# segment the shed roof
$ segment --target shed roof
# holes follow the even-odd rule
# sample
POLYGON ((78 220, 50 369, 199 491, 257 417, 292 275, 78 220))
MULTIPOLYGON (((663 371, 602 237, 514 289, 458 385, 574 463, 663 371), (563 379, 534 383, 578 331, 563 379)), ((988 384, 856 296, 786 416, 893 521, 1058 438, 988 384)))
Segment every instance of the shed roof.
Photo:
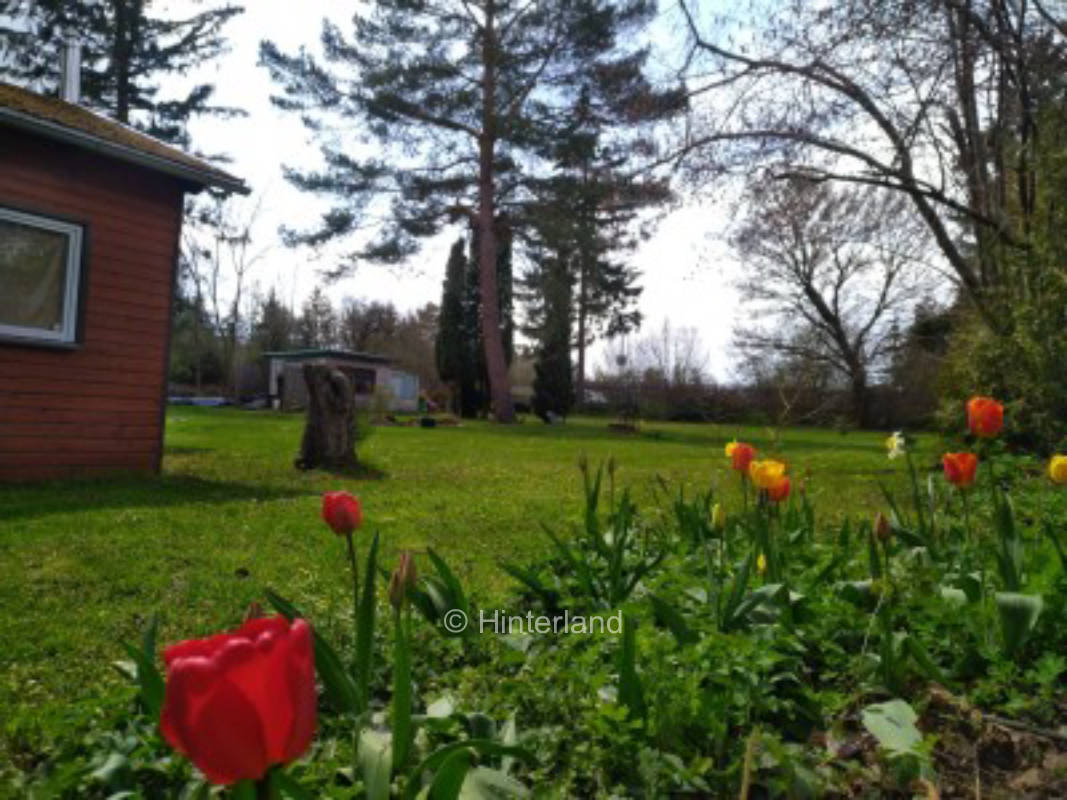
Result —
POLYGON ((0 81, 0 124, 23 129, 48 138, 62 141, 186 180, 201 187, 212 186, 228 191, 246 194, 250 191, 242 180, 204 161, 123 124, 107 118, 81 106, 52 97, 42 95, 0 81))
POLYGON ((393 359, 385 355, 336 349, 313 349, 300 349, 284 351, 271 351, 262 353, 264 357, 285 360, 303 360, 325 358, 330 358, 339 360, 378 363, 390 363, 393 359))

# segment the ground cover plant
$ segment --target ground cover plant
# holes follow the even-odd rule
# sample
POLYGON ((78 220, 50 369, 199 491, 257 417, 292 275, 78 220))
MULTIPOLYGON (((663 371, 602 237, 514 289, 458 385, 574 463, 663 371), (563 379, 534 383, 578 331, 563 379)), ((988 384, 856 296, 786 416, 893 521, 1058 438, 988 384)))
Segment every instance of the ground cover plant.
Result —
MULTIPOLYGON (((1044 463, 1002 451, 995 408, 973 412, 970 428, 937 466, 940 442, 908 439, 789 431, 777 441, 761 432, 664 425, 635 437, 608 437, 597 423, 507 430, 477 427, 409 442, 452 478, 419 507, 416 486, 391 488, 408 471, 430 467, 403 461, 404 437, 438 432, 383 430, 392 451, 354 478, 320 475, 282 479, 277 440, 262 433, 289 421, 265 415, 247 428, 225 413, 182 413, 170 423, 194 429, 172 440, 173 510, 154 508, 134 481, 96 510, 101 528, 165 512, 170 518, 159 533, 180 565, 129 539, 113 543, 123 557, 87 563, 128 590, 52 582, 57 620, 38 613, 39 635, 5 622, 6 677, 5 776, 14 794, 86 796, 207 796, 221 778, 233 795, 364 797, 664 796, 679 791, 704 796, 948 796, 984 785, 985 796, 1051 796, 1061 785, 1064 570, 1064 462, 1044 463), (201 764, 193 717, 180 737, 158 719, 182 683, 181 652, 212 653, 207 645, 185 644, 161 661, 162 645, 233 629, 237 649, 291 623, 268 621, 277 614, 310 622, 319 688, 315 736, 283 734, 301 747, 251 761, 246 774, 201 764), (87 682, 89 718, 54 711, 49 724, 32 726, 31 696, 45 709, 65 695, 63 673, 87 682), (189 526, 213 525, 233 538, 200 554, 182 540, 189 526), (457 610, 473 621, 496 616, 528 622, 483 630, 452 625, 457 610), (516 506, 479 526, 476 497, 505 506, 509 485, 516 506), (192 590, 180 582, 222 557, 234 559, 192 590), (107 635, 85 633, 112 602, 121 608, 107 635), (519 450, 541 505, 506 464, 519 450), (228 434, 229 454, 212 459, 206 446, 219 428, 228 434), (463 557, 479 537, 498 537, 484 561, 463 557), (50 673, 28 696, 18 694, 20 677, 50 673), (462 436, 469 438, 472 485, 463 485, 462 436), (603 621, 590 632, 563 631, 577 619, 603 621), (211 481, 243 474, 247 493, 211 481), (393 522, 407 499, 419 515, 393 522), (486 467, 496 437, 500 463, 486 467), (68 671, 64 650, 82 656, 68 671), (512 524, 522 540, 502 542, 512 524), (533 619, 545 620, 549 631, 530 630, 533 619), (431 536, 435 522, 455 536, 431 536), (360 495, 330 494, 344 484, 360 495), (100 682, 117 661, 114 682, 100 682)), ((90 494, 74 485, 75 500, 42 488, 9 490, 4 548, 25 565, 29 551, 59 575, 56 559, 79 534, 63 531, 62 517, 90 494), (43 522, 28 512, 41 498, 54 496, 58 510, 43 522), (39 540, 19 551, 13 532, 39 540)), ((11 572, 3 582, 37 588, 11 572)), ((273 731, 269 703, 259 725, 273 731)))

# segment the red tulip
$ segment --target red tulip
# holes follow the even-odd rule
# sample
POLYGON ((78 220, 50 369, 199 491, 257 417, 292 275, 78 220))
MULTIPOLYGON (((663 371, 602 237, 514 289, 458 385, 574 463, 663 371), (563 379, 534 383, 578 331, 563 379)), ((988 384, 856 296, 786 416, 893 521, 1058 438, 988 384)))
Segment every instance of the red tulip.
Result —
POLYGON ((978 461, 977 457, 974 453, 964 452, 960 453, 947 453, 943 455, 943 464, 945 476, 948 481, 959 488, 966 488, 974 483, 978 461))
POLYGON ((729 447, 729 453, 731 461, 731 467, 744 475, 748 474, 750 464, 756 456, 756 450, 751 445, 742 442, 738 442, 729 447))
POLYGON ((782 475, 773 482, 766 490, 768 499, 772 502, 780 502, 788 498, 791 487, 790 478, 786 475, 782 475))
POLYGON ((338 536, 348 536, 362 525, 362 512, 360 503, 358 499, 346 491, 326 492, 322 497, 322 516, 324 520, 338 536))
POLYGON ((161 718, 161 730, 168 743, 191 760, 212 783, 227 785, 243 779, 260 780, 271 766, 292 761, 306 751, 314 734, 316 710, 315 673, 310 625, 299 619, 290 624, 282 617, 249 619, 238 630, 204 639, 184 641, 166 648, 164 655, 167 676, 165 700, 161 718))
POLYGON ((1003 427, 1003 406, 992 398, 984 396, 974 396, 967 402, 967 410, 968 426, 972 434, 981 437, 993 437, 1000 433, 1003 427))

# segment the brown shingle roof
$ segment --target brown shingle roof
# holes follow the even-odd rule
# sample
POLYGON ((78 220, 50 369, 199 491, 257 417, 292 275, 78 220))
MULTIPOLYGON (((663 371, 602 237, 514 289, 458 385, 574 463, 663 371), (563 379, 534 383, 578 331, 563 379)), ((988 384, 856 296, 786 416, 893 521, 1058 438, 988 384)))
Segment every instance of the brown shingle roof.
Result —
POLYGON ((201 186, 212 186, 246 195, 249 190, 242 180, 201 160, 127 126, 97 114, 83 107, 52 97, 44 96, 0 81, 0 125, 10 125, 101 152, 106 155, 179 177, 201 186))

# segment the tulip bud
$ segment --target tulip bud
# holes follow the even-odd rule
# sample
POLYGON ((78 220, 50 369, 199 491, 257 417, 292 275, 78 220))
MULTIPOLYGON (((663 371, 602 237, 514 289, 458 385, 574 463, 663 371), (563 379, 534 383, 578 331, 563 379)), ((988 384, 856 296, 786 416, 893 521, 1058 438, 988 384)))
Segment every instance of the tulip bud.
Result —
POLYGON ((1049 462, 1048 473, 1051 480, 1058 484, 1067 484, 1067 456, 1061 455, 1054 455, 1049 462))
POLYGON ((767 560, 764 554, 762 552, 758 555, 757 562, 757 570, 760 576, 762 576, 766 573, 767 567, 767 560))
POLYGON ((390 602, 397 610, 401 608, 408 590, 415 587, 417 576, 413 558, 408 550, 401 553, 399 565, 393 573, 389 582, 388 593, 390 602))
POLYGON ((875 516, 874 529, 875 536, 882 542, 887 542, 891 537, 891 527, 890 522, 884 513, 880 512, 875 516))
POLYGON ((362 523, 362 510, 359 500, 347 492, 340 491, 325 493, 322 497, 322 518, 338 536, 350 536, 362 523))
POLYGON ((712 509, 711 518, 712 526, 717 530, 721 530, 725 528, 726 520, 726 514, 721 504, 715 503, 712 509))

